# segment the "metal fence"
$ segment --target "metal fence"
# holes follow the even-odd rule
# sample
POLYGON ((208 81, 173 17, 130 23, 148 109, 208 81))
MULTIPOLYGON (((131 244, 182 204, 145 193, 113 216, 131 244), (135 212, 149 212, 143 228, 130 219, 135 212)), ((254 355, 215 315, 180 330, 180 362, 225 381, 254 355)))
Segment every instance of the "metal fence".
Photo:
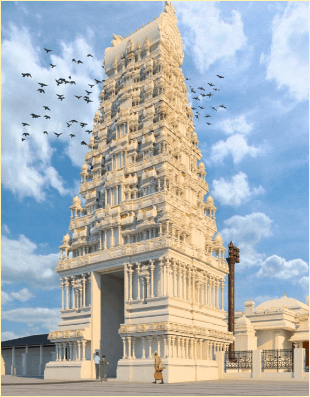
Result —
POLYGON ((224 367, 225 372, 227 372, 227 370, 234 369, 240 370, 247 369, 252 369, 252 351, 250 350, 248 351, 239 351, 225 352, 224 367))
POLYGON ((293 372, 293 363, 294 359, 293 354, 293 349, 279 349, 275 350, 262 350, 262 370, 272 369, 276 369, 278 373, 278 371, 283 369, 289 372, 293 372))

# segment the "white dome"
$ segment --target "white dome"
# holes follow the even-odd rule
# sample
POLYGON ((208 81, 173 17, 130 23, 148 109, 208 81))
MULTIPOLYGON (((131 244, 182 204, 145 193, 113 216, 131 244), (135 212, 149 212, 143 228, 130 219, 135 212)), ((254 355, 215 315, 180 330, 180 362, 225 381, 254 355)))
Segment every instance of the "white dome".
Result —
POLYGON ((205 170, 205 166, 203 162, 201 162, 198 167, 200 171, 201 170, 204 171, 205 170))
POLYGON ((81 169, 82 173, 86 173, 85 172, 87 173, 88 171, 88 167, 86 163, 84 163, 81 169))
POLYGON ((81 201, 79 197, 78 196, 77 194, 73 199, 73 205, 77 205, 80 206, 81 205, 81 201))
POLYGON ((63 240, 63 244, 68 244, 69 243, 71 238, 70 237, 69 233, 67 232, 68 233, 64 236, 63 240))
POLYGON ((198 140, 198 137, 196 132, 193 132, 192 135, 192 139, 194 140, 198 140))
POLYGON ((206 200, 206 204, 211 205, 215 204, 214 203, 214 201, 212 197, 210 196, 212 195, 209 195, 206 200))
POLYGON ((219 232, 217 232, 217 234, 214 239, 214 243, 217 245, 222 245, 223 243, 223 241, 220 235, 219 236, 219 232))
POLYGON ((262 303, 256 307, 256 311, 257 310, 276 308, 287 308, 293 310, 298 310, 302 309, 309 310, 309 306, 302 302, 301 302, 294 298, 291 298, 287 297, 284 293, 284 296, 278 299, 269 300, 265 302, 262 303))

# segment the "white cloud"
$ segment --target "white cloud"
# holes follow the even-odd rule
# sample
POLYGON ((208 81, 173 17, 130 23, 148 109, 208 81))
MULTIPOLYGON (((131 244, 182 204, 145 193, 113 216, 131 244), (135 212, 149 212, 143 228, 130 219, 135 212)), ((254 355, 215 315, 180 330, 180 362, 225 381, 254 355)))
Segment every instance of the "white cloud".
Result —
POLYGON ((296 259, 287 261, 283 258, 276 255, 272 255, 265 260, 261 266, 260 270, 257 272, 257 276, 262 278, 271 277, 283 280, 295 279, 303 273, 308 272, 308 264, 304 261, 300 259, 296 259))
POLYGON ((239 133, 243 134, 247 134, 252 131, 253 127, 253 123, 247 123, 246 119, 244 115, 240 115, 240 116, 234 119, 226 119, 221 122, 217 125, 217 128, 219 128, 225 132, 227 134, 232 134, 236 132, 239 133))
POLYGON ((11 301, 12 301, 12 297, 7 293, 5 291, 1 290, 1 305, 4 305, 11 301))
POLYGON ((26 288, 24 288, 17 292, 12 292, 11 295, 14 298, 22 302, 25 302, 34 297, 36 297, 26 288))
MULTIPOLYGON (((1 340, 4 341, 10 340, 12 339, 16 339, 20 337, 21 337, 21 336, 14 333, 15 332, 7 331, 3 331, 5 332, 1 332, 1 340)), ((25 335, 24 335, 22 336, 27 336, 25 335)))
POLYGON ((185 47, 188 51, 193 53, 196 66, 201 73, 206 70, 217 61, 223 59, 228 59, 235 56, 237 50, 244 48, 246 44, 246 37, 244 33, 241 15, 238 11, 232 10, 230 18, 225 19, 221 17, 220 11, 216 6, 216 2, 174 2, 176 9, 179 22, 185 26, 187 32, 184 36, 184 43, 185 47))
POLYGON ((253 213, 245 216, 236 215, 224 221, 225 227, 221 232, 223 239, 227 241, 232 241, 236 246, 240 248, 240 268, 243 268, 251 266, 258 266, 262 264, 266 256, 257 252, 255 247, 263 238, 270 237, 272 234, 271 229, 272 221, 269 217, 262 213, 253 213))
POLYGON ((212 193, 213 197, 218 200, 221 204, 226 205, 237 206, 243 203, 256 196, 264 193, 264 189, 261 185, 257 188, 250 188, 247 178, 247 175, 242 172, 240 172, 233 176, 230 181, 225 180, 223 177, 218 180, 213 180, 212 185, 213 188, 212 193))
POLYGON ((231 155, 235 164, 240 163, 243 158, 248 155, 254 158, 259 154, 264 153, 265 149, 262 147, 257 147, 248 145, 246 140, 244 136, 240 134, 235 134, 229 137, 228 137, 226 141, 221 140, 217 142, 212 146, 211 150, 210 161, 217 163, 221 163, 227 156, 231 155))
POLYGON ((87 149, 79 143, 83 140, 88 141, 90 136, 78 124, 67 128, 66 122, 73 118, 88 123, 87 129, 92 129, 94 114, 98 107, 99 85, 95 85, 91 90, 93 102, 88 105, 82 98, 78 100, 74 95, 85 95, 85 89, 89 89, 88 84, 94 83, 94 77, 100 80, 103 72, 101 66, 102 62, 94 57, 88 59, 86 55, 93 52, 89 43, 83 38, 79 37, 72 43, 61 43, 61 54, 46 54, 43 48, 35 48, 28 30, 11 25, 5 32, 2 48, 2 185, 21 198, 26 197, 33 197, 38 201, 44 201, 47 189, 52 188, 62 195, 73 194, 71 187, 66 186, 66 183, 51 164, 53 157, 67 155, 74 166, 81 166, 87 149), (77 85, 65 84, 57 87, 55 80, 61 77, 68 79, 68 75, 75 81, 77 85), (44 88, 45 94, 38 93, 38 81, 47 84, 44 88), (81 59, 85 62, 79 66, 72 62, 72 58, 81 59), (65 100, 60 102, 57 98, 56 93, 65 95, 65 100), (33 78, 23 78, 21 73, 30 72, 33 78), (21 138, 24 131, 30 134, 23 143, 21 138), (38 119, 31 118, 30 113, 41 115, 38 119), (58 65, 52 69, 48 66, 47 62, 58 65), (43 105, 48 106, 52 111, 44 111, 43 105), (22 122, 28 123, 31 127, 22 127, 22 122), (53 132, 62 132, 58 139, 53 132), (52 119, 46 120, 43 115, 49 115, 52 119), (69 133, 75 134, 75 138, 70 138, 69 133), (54 145, 57 141, 57 151, 54 145), (42 134, 46 130, 48 135, 42 134))
POLYGON ((59 278, 55 271, 56 265, 60 255, 56 254, 41 255, 35 253, 37 245, 28 239, 24 235, 20 235, 18 240, 14 240, 10 239, 5 236, 2 236, 2 250, 1 254, 2 280, 6 282, 22 282, 26 280, 31 285, 36 286, 40 285, 41 288, 51 289, 57 287, 59 284, 59 278))
POLYGON ((10 230, 8 226, 5 224, 3 224, 2 228, 4 233, 6 234, 10 234, 10 230))
POLYGON ((48 331, 52 330, 56 328, 59 321, 60 311, 59 313, 59 308, 50 309, 48 308, 35 307, 37 308, 22 308, 14 309, 6 311, 2 311, 2 318, 12 322, 16 322, 27 323, 28 327, 32 327, 38 324, 44 328, 48 331))
POLYGON ((298 281, 299 283, 306 292, 309 292, 309 276, 304 276, 298 281))
POLYGON ((267 63, 267 73, 266 78, 269 80, 275 80, 279 88, 286 86, 288 87, 292 96, 299 101, 307 100, 309 95, 309 6, 308 2, 295 2, 289 2, 283 14, 275 17, 273 21, 272 32, 272 42, 270 54, 269 56, 262 54, 260 59, 261 63, 267 63))

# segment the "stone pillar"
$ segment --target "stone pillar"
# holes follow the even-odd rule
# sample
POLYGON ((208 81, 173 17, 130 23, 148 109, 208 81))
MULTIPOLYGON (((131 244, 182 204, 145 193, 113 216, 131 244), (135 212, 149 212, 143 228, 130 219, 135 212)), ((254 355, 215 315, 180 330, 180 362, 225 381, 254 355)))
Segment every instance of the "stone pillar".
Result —
POLYGON ((211 277, 209 275, 208 291, 208 302, 209 306, 213 307, 212 306, 211 296, 212 284, 211 277))
POLYGON ((216 282, 216 308, 219 309, 219 283, 217 279, 216 282))
POLYGON ((86 350, 86 340, 82 340, 83 354, 83 359, 81 360, 85 361, 86 357, 85 358, 86 350))
POLYGON ((152 356, 152 345, 151 347, 152 341, 152 336, 148 336, 147 339, 148 337, 149 350, 148 354, 148 358, 151 358, 152 356))
POLYGON ((171 358, 175 358, 176 357, 175 350, 175 338, 176 338, 175 336, 171 336, 171 352, 170 356, 171 358))
POLYGON ((44 345, 40 344, 39 349, 39 375, 43 375, 43 369, 44 371, 43 362, 43 346, 44 345))
POLYGON ((140 270, 140 263, 137 262, 136 265, 137 281, 137 300, 140 300, 141 299, 140 286, 140 280, 139 276, 140 270))
POLYGON ((171 337, 169 334, 167 337, 167 357, 170 358, 172 357, 171 352, 171 337))
POLYGON ((252 353, 252 378, 255 379, 260 379, 261 377, 261 368, 262 364, 261 359, 261 350, 253 350, 252 353))
POLYGON ((124 290, 125 302, 129 300, 129 294, 128 283, 129 285, 128 280, 128 272, 127 263, 124 263, 124 290))
POLYGON ((115 244, 114 243, 114 231, 112 226, 111 228, 111 236, 110 247, 113 248, 115 244))
POLYGON ((82 282, 83 286, 83 307, 86 307, 86 276, 87 275, 83 274, 82 282))
POLYGON ((134 337, 132 337, 132 359, 136 359, 135 352, 135 346, 136 338, 134 337))
POLYGON ((72 346, 73 348, 72 343, 72 342, 67 343, 69 344, 69 361, 72 361, 73 357, 73 351, 72 346))
POLYGON ((142 358, 145 359, 145 337, 140 338, 142 339, 142 358))
POLYGON ((188 296, 187 300, 191 302, 192 301, 191 282, 191 270, 189 267, 188 272, 188 296))
POLYGON ((104 232, 104 249, 107 249, 107 233, 105 229, 104 232))
POLYGON ((178 289, 177 294, 178 298, 182 298, 183 283, 182 282, 182 270, 180 262, 178 265, 178 289))
POLYGON ((160 345, 160 336, 157 336, 157 347, 158 355, 161 356, 160 345))
POLYGON ((167 358, 168 357, 167 350, 167 336, 163 336, 164 353, 164 358, 167 358))
POLYGON ((197 339, 194 339, 194 359, 197 360, 197 339))
POLYGON ((151 287, 150 296, 151 298, 154 297, 154 269, 155 267, 152 260, 148 261, 150 262, 151 278, 151 287))
POLYGON ((129 276, 129 301, 133 300, 132 299, 132 275, 133 271, 132 266, 131 264, 128 264, 129 270, 128 268, 129 276))
POLYGON ((62 309, 60 310, 64 310, 64 286, 65 284, 63 280, 65 279, 61 278, 61 282, 60 285, 61 283, 62 293, 62 309))
POLYGON ((12 346, 12 358, 11 371, 11 375, 16 375, 16 371, 15 356, 15 346, 12 346))
POLYGON ((132 357, 132 350, 131 341, 131 337, 129 336, 127 337, 128 347, 128 359, 131 359, 132 357))
POLYGON ((69 282, 68 277, 65 277, 66 294, 66 310, 70 309, 69 308, 69 282))
POLYGON ((124 337, 122 337, 123 347, 123 357, 121 358, 125 359, 127 358, 126 349, 126 338, 124 337))
POLYGON ((159 262, 160 270, 160 295, 163 296, 164 296, 164 273, 163 262, 161 261, 159 262))
POLYGON ((202 360, 203 359, 203 355, 202 346, 203 341, 201 338, 199 341, 200 355, 200 357, 198 357, 202 360))
POLYGON ((294 348, 294 379, 297 380, 301 380, 303 379, 304 367, 304 361, 305 349, 303 348, 294 348))
POLYGON ((177 291, 178 287, 177 282, 177 264, 175 259, 171 260, 173 261, 173 296, 177 297, 177 291))
POLYGON ((67 343, 62 343, 62 359, 63 361, 67 361, 66 354, 66 347, 67 343))
POLYGON ((78 347, 77 345, 78 348, 78 361, 82 360, 81 359, 81 341, 80 340, 78 341, 77 342, 78 347))
POLYGON ((121 232, 121 225, 118 226, 119 236, 119 245, 123 246, 121 245, 123 245, 123 240, 121 232))
POLYGON ((224 310, 224 280, 221 280, 221 310, 224 310))

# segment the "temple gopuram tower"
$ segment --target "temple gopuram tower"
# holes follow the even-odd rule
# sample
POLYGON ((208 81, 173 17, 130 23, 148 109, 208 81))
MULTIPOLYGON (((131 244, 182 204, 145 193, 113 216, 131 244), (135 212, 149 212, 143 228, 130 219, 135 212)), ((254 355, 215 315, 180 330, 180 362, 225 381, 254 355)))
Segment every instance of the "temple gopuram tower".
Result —
POLYGON ((61 247, 61 258, 56 268, 61 278, 62 296, 61 320, 57 330, 49 333, 49 339, 56 343, 56 360, 47 364, 44 378, 65 379, 95 378, 94 354, 105 354, 109 364, 109 376, 128 381, 152 381, 154 370, 154 351, 158 352, 165 366, 164 375, 165 382, 191 381, 219 378, 215 355, 217 351, 226 350, 234 338, 224 321, 224 279, 228 271, 222 239, 217 232, 215 217, 216 208, 210 195, 205 199, 208 192, 206 173, 194 128, 192 111, 187 98, 187 89, 181 67, 183 59, 182 43, 173 6, 167 0, 161 16, 126 38, 113 35, 112 47, 106 49, 104 59, 106 78, 101 91, 99 108, 94 118, 93 130, 81 174, 80 196, 86 201, 84 205, 76 195, 71 206, 70 234, 65 235, 61 247))

